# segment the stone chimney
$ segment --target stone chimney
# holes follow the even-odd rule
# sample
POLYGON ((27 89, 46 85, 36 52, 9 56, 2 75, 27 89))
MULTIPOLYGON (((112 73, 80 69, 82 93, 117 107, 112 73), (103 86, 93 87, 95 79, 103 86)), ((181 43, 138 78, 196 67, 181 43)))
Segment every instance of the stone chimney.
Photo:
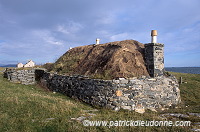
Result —
POLYGON ((146 66, 150 76, 153 77, 162 76, 164 73, 164 44, 158 43, 157 42, 157 30, 152 30, 151 33, 151 43, 145 44, 145 60, 146 66))

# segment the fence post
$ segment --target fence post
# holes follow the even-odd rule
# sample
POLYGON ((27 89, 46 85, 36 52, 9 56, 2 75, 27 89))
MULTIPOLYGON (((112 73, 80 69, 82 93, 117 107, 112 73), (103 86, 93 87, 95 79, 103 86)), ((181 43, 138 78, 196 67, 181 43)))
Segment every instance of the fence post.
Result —
POLYGON ((184 83, 182 81, 182 77, 180 77, 180 84, 184 83))

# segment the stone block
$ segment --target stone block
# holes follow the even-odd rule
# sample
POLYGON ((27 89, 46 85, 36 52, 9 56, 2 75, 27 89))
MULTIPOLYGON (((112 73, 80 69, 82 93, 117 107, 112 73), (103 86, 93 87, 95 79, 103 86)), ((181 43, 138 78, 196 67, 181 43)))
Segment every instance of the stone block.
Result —
POLYGON ((134 84, 137 82, 136 79, 131 79, 130 78, 129 83, 134 84))
POLYGON ((113 80, 113 83, 115 83, 119 84, 120 82, 120 80, 113 80))
POLYGON ((144 108, 135 108, 135 112, 142 114, 146 111, 145 110, 144 108))
POLYGON ((119 81, 121 82, 119 83, 126 84, 130 81, 125 79, 124 79, 119 81))
POLYGON ((115 111, 119 111, 120 109, 120 107, 114 107, 113 111, 114 110, 115 111))
POLYGON ((115 92, 116 96, 122 96, 122 91, 120 90, 118 90, 115 92))
POLYGON ((132 110, 131 106, 121 106, 122 109, 128 110, 132 110))
POLYGON ((130 100, 126 103, 131 106, 135 105, 135 102, 130 100))
POLYGON ((119 103, 115 101, 114 102, 113 100, 112 105, 116 106, 120 106, 120 103, 119 103))

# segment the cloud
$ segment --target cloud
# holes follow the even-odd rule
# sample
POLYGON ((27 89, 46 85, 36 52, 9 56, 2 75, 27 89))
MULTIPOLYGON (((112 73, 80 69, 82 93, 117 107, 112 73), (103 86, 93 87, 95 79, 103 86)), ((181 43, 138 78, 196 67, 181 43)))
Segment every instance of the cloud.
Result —
POLYGON ((71 21, 68 21, 67 24, 59 24, 57 27, 57 31, 58 31, 65 34, 70 35, 68 34, 73 34, 79 32, 82 28, 83 30, 83 25, 82 25, 79 23, 71 21))
POLYGON ((61 41, 56 39, 56 38, 52 36, 51 32, 47 30, 34 30, 36 31, 32 31, 33 36, 36 36, 38 38, 36 39, 41 39, 41 43, 43 39, 44 43, 46 43, 56 45, 63 45, 64 42, 61 41))
POLYGON ((102 43, 127 39, 133 39, 143 43, 147 43, 150 42, 150 32, 153 28, 158 30, 158 42, 165 44, 165 53, 170 55, 176 52, 195 52, 200 50, 199 42, 200 42, 199 36, 200 8, 200 0, 194 0, 187 1, 179 0, 173 0, 163 1, 151 0, 147 1, 143 0, 126 0, 122 1, 118 0, 100 0, 102 1, 86 0, 82 1, 78 0, 57 0, 59 1, 51 0, 36 0, 32 1, 22 0, 15 1, 11 0, 0 0, 0 48, 0 56, 3 56, 7 61, 22 60, 28 57, 29 59, 34 58, 36 62, 54 61, 56 57, 58 57, 67 51, 69 47, 74 47, 94 43, 96 38, 100 38, 102 43))
POLYGON ((66 27, 62 25, 58 25, 57 28, 58 31, 65 34, 69 34, 71 33, 67 30, 69 29, 64 28, 66 27))

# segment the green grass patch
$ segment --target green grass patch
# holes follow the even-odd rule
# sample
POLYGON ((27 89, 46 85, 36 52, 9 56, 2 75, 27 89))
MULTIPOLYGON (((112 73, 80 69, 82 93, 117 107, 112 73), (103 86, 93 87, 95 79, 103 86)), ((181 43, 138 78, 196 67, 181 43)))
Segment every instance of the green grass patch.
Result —
POLYGON ((5 68, 1 67, 0 66, 0 71, 4 71, 5 68))

